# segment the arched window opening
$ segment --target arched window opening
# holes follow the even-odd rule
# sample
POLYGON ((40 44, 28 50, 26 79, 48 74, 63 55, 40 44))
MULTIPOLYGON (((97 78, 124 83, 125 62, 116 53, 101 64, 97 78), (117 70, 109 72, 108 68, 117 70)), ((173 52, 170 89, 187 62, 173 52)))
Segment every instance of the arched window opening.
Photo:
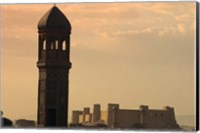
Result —
POLYGON ((54 42, 52 40, 50 47, 51 50, 55 49, 54 48, 54 42))
POLYGON ((55 49, 58 50, 58 41, 56 39, 55 44, 55 49))
POLYGON ((44 39, 43 44, 43 50, 46 50, 46 41, 44 39))
POLYGON ((64 43, 62 43, 62 50, 66 50, 66 44, 64 43))

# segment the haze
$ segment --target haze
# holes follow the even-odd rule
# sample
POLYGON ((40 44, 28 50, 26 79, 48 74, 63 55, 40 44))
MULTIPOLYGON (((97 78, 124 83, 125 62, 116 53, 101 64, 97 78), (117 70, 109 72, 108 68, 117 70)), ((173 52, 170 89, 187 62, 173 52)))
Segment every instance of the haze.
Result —
MULTIPOLYGON (((162 108, 167 105, 174 107, 176 115, 184 115, 191 114, 195 115, 195 31, 195 2, 160 2, 138 3, 134 2, 132 3, 102 3, 96 4, 92 3, 84 4, 57 4, 57 7, 64 13, 71 23, 72 27, 71 40, 71 59, 72 65, 69 76, 69 121, 71 121, 71 110, 81 109, 87 106, 91 107, 97 103, 101 104, 102 108, 106 110, 108 103, 119 103, 121 108, 133 108, 137 109, 140 105, 149 105, 150 108, 162 108)), ((38 69, 36 66, 38 42, 37 25, 39 19, 54 5, 50 4, 13 4, 11 5, 1 5, 2 11, 1 21, 2 23, 2 44, 1 48, 2 62, 2 79, 1 100, 4 116, 13 120, 21 118, 37 120, 38 69)))

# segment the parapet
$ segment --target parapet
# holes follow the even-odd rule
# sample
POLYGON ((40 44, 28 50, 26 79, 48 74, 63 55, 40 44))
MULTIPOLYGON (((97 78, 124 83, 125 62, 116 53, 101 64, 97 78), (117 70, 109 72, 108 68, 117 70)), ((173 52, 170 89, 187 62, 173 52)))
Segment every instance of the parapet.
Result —
POLYGON ((165 106, 164 109, 167 110, 173 110, 174 108, 169 106, 165 106))
POLYGON ((85 107, 83 110, 83 113, 86 114, 90 114, 90 108, 89 107, 85 107))
POLYGON ((83 111, 77 110, 73 110, 72 113, 75 114, 83 114, 83 111))
POLYGON ((100 104, 94 104, 94 108, 100 108, 100 104))
POLYGON ((113 104, 109 103, 108 106, 108 110, 111 110, 116 109, 114 110, 119 109, 119 104, 113 104))
POLYGON ((150 108, 146 105, 140 105, 140 110, 148 110, 150 108))

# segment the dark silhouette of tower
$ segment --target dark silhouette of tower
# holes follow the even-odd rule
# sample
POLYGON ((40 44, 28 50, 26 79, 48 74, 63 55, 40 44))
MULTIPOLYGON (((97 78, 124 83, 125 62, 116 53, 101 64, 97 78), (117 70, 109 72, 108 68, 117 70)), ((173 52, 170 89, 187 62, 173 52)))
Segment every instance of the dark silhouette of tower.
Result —
POLYGON ((71 27, 70 23, 63 13, 54 5, 40 20, 38 24, 38 58, 37 67, 39 68, 38 103, 38 115, 37 113, 38 125, 40 127, 67 127, 68 121, 67 123, 68 115, 68 79, 69 69, 71 68, 70 57, 70 39, 71 27))

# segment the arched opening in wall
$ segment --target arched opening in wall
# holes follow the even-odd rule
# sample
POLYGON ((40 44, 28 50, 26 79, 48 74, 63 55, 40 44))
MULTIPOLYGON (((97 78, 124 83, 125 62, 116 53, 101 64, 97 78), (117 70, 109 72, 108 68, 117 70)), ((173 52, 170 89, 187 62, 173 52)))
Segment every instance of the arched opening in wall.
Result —
POLYGON ((57 125, 56 124, 56 109, 54 108, 48 108, 47 107, 45 116, 47 117, 46 122, 46 126, 50 126, 49 127, 57 125))
POLYGON ((43 43, 43 50, 46 50, 46 40, 44 40, 43 43))
POLYGON ((62 46, 62 50, 66 50, 66 45, 63 41, 62 46))
POLYGON ((56 40, 55 43, 55 49, 58 50, 58 40, 56 40))
POLYGON ((51 41, 50 48, 52 51, 54 48, 54 41, 51 41))

